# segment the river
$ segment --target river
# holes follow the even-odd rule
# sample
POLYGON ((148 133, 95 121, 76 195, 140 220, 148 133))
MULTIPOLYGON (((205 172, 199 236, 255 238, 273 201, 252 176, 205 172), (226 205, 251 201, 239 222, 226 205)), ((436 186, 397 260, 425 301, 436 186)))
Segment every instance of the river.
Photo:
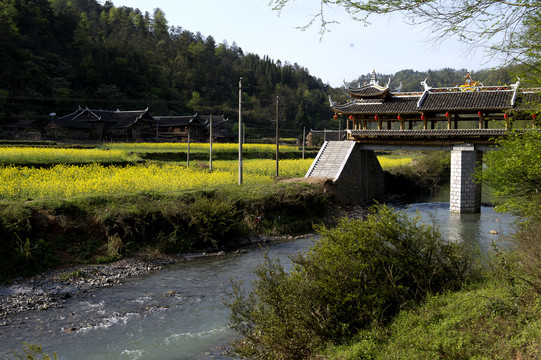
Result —
MULTIPOLYGON (((167 266, 156 272, 124 281, 123 285, 99 289, 82 297, 69 299, 63 308, 52 308, 45 311, 30 311, 10 317, 10 324, 0 327, 0 355, 21 347, 22 342, 42 344, 47 353, 57 352, 59 359, 162 359, 231 359, 223 354, 225 348, 236 335, 228 326, 228 310, 223 304, 224 293, 229 289, 231 279, 248 283, 253 279, 252 269, 262 262, 262 252, 266 249, 272 257, 279 257, 284 264, 288 264, 288 256, 308 248, 312 241, 309 237, 292 241, 268 243, 262 247, 254 245, 246 248, 247 252, 242 254, 199 258, 167 266)), ((483 207, 480 214, 468 215, 450 214, 449 202, 435 202, 410 204, 401 209, 413 216, 418 213, 424 221, 437 223, 443 235, 451 241, 468 241, 478 244, 481 249, 487 250, 492 242, 501 241, 505 235, 512 232, 513 216, 496 213, 489 207, 483 207), (498 231, 497 235, 489 234, 490 230, 498 231)))

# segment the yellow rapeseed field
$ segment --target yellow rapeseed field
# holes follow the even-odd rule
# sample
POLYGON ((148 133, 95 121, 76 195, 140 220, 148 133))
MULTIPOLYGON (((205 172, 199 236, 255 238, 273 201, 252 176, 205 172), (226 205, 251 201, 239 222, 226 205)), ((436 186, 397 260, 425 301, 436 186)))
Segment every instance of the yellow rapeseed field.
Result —
MULTIPOLYGON (((91 195, 122 194, 145 192, 172 192, 190 189, 210 188, 225 184, 234 184, 239 180, 236 173, 217 170, 210 172, 171 164, 161 165, 153 165, 105 166, 97 164, 90 164, 81 166, 65 165, 59 165, 46 169, 41 169, 9 166, 0 168, 0 178, 2 182, 0 189, 0 199, 29 199, 62 198, 91 195)), ((244 183, 249 184, 272 182, 272 177, 248 173, 243 177, 244 183)))
MULTIPOLYGON (((288 160, 279 160, 279 177, 303 177, 306 173, 313 161, 313 159, 288 159, 288 160)), ((276 172, 276 161, 268 159, 251 159, 243 161, 243 172, 246 173, 268 176, 275 176, 276 172)), ((238 161, 234 160, 230 161, 222 160, 217 161, 213 161, 213 169, 217 169, 230 172, 238 172, 238 161)))
POLYGON ((101 162, 113 162, 128 161, 137 159, 136 154, 128 154, 128 152, 123 150, 84 149, 55 148, 37 147, 0 147, 0 164, 27 164, 78 163, 101 162))
MULTIPOLYGON (((98 163, 128 160, 127 150, 70 149, 3 147, 0 150, 0 162, 7 164, 32 164, 36 163, 57 164, 48 168, 38 168, 10 165, 0 167, 0 199, 31 199, 66 198, 93 195, 120 194, 131 194, 143 192, 174 192, 190 189, 211 188, 226 184, 236 184, 238 180, 238 161, 213 160, 213 172, 208 172, 208 162, 198 162, 188 168, 177 163, 160 165, 151 163, 122 166, 108 166, 98 163), (86 163, 91 161, 96 162, 86 165, 70 165, 70 163, 86 163)), ((248 159, 243 162, 243 180, 244 184, 269 183, 273 181, 276 169, 276 161, 269 159, 248 159)), ((303 177, 314 159, 298 160, 281 160, 279 164, 279 177, 303 177)), ((382 167, 386 168, 409 164, 412 158, 378 157, 382 167)), ((135 144, 127 144, 132 151, 135 144)), ((233 146, 236 144, 219 144, 223 146, 233 146)), ((263 149, 272 145, 259 145, 263 149)), ((172 145, 170 144, 151 144, 154 145, 172 145)))

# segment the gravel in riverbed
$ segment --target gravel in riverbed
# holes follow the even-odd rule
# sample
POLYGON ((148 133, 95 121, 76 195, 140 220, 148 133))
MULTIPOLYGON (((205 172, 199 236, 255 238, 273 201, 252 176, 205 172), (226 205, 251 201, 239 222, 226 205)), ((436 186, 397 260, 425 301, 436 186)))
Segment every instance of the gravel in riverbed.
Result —
POLYGON ((97 288, 117 285, 128 277, 141 275, 159 269, 164 265, 173 263, 180 260, 180 257, 164 257, 157 259, 147 260, 136 258, 127 258, 110 264, 94 265, 86 265, 53 271, 45 274, 28 279, 20 279, 15 281, 10 285, 0 287, 0 325, 7 325, 7 315, 32 310, 45 310, 52 307, 62 307, 67 299, 85 292, 90 292, 97 288))
MULTIPOLYGON (((27 279, 17 279, 12 284, 0 286, 0 326, 10 325, 9 315, 34 310, 45 310, 56 307, 61 307, 70 298, 79 296, 93 291, 98 288, 119 285, 126 278, 141 275, 158 270, 163 266, 181 261, 187 261, 197 257, 226 255, 224 251, 219 252, 191 254, 179 256, 161 256, 157 258, 150 258, 146 256, 139 256, 123 259, 109 264, 91 265, 83 265, 60 269, 27 279)), ((290 240, 295 238, 291 236, 272 237, 268 235, 259 237, 251 237, 245 240, 244 244, 267 242, 277 240, 290 240)), ((233 254, 239 254, 246 251, 241 249, 233 252, 233 254)), ((304 237, 311 235, 304 235, 297 238, 304 237)))

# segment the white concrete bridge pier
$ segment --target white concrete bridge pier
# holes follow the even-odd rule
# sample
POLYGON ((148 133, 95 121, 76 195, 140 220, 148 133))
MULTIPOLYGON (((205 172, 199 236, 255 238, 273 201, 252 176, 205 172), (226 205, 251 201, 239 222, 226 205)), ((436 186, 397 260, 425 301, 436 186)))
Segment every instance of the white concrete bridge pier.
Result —
POLYGON ((479 213, 481 205, 481 183, 475 182, 473 177, 476 169, 482 162, 482 156, 483 152, 476 150, 474 144, 462 144, 454 146, 451 152, 451 172, 450 195, 450 211, 456 213, 479 213))

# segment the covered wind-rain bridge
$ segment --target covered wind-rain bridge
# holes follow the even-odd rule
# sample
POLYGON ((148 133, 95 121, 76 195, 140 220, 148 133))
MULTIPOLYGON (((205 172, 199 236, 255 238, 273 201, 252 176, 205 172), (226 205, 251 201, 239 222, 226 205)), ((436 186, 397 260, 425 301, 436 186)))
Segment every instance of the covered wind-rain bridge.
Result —
POLYGON ((438 150, 451 151, 451 188, 450 211, 460 213, 476 213, 480 211, 481 197, 481 184, 473 182, 472 176, 482 159, 483 151, 491 150, 495 139, 504 136, 515 123, 531 129, 537 125, 536 107, 541 101, 541 89, 519 88, 519 82, 509 86, 485 86, 474 80, 467 74, 463 85, 443 88, 432 88, 423 80, 424 92, 401 92, 400 87, 390 92, 389 83, 384 86, 379 85, 374 70, 370 83, 356 88, 345 86, 352 100, 344 104, 335 104, 329 96, 330 105, 335 113, 335 118, 342 117, 347 121, 347 142, 325 142, 305 177, 333 178, 339 198, 346 203, 368 201, 384 194, 383 172, 373 151, 378 150, 438 150))

